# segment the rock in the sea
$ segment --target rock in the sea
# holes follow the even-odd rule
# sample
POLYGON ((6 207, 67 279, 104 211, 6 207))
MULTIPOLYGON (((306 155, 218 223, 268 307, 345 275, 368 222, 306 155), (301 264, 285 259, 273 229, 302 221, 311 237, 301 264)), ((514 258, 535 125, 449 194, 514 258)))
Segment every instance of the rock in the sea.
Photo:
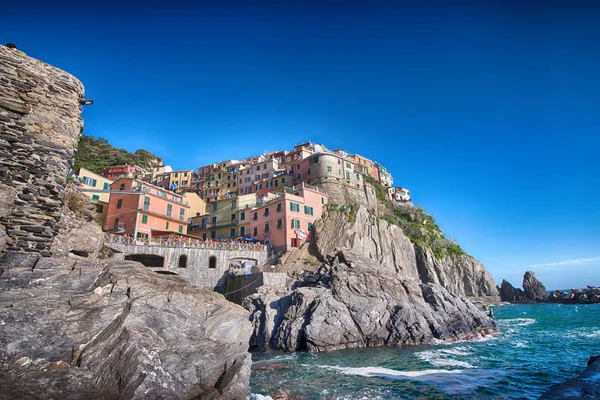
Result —
POLYGON ((251 359, 247 350, 251 329, 247 311, 209 290, 192 286, 179 277, 160 275, 148 270, 138 263, 126 261, 108 261, 68 258, 38 258, 32 263, 12 257, 12 263, 2 265, 4 271, 0 277, 0 374, 0 398, 57 399, 142 399, 157 398, 180 399, 245 399, 249 380, 251 359))
POLYGON ((590 357, 586 368, 579 376, 561 384, 554 385, 538 399, 540 400, 568 400, 591 399, 600 399, 600 355, 590 357))
POLYGON ((393 268, 383 268, 377 261, 347 249, 328 256, 329 262, 319 269, 317 283, 296 288, 285 296, 273 293, 274 289, 264 289, 246 299, 245 305, 252 313, 251 319, 254 325, 254 331, 251 343, 259 350, 273 350, 294 351, 306 349, 311 352, 319 352, 343 349, 376 346, 398 346, 428 343, 437 340, 453 340, 480 337, 497 330, 495 322, 465 298, 450 293, 440 285, 420 283, 413 279, 406 279, 393 268))
POLYGON ((547 292, 545 287, 539 279, 535 275, 532 271, 526 271, 523 278, 523 290, 527 299, 534 301, 541 301, 545 300, 547 296, 547 292))

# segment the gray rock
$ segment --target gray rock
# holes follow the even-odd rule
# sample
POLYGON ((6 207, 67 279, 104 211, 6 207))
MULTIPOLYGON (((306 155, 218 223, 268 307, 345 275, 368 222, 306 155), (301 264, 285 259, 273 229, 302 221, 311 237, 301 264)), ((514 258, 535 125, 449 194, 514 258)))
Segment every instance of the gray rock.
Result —
POLYGON ((4 251, 7 241, 7 237, 6 232, 2 229, 0 227, 0 252, 4 251))
POLYGON ((7 268, 0 278, 0 319, 2 326, 0 337, 0 383, 3 388, 0 398, 48 399, 53 398, 90 399, 112 398, 117 399, 165 398, 238 399, 245 398, 249 379, 251 358, 247 350, 251 329, 247 312, 212 291, 192 286, 179 277, 159 275, 134 262, 42 258, 31 268, 7 268))
POLYGON ((589 360, 587 366, 579 376, 561 384, 554 385, 546 392, 540 396, 539 400, 568 400, 591 399, 600 399, 600 386, 599 382, 600 372, 600 356, 592 356, 589 360))
POLYGON ((58 257, 73 254, 83 257, 88 257, 93 258, 97 257, 102 245, 102 231, 100 227, 96 222, 91 221, 83 223, 81 227, 73 229, 68 233, 64 233, 57 235, 54 239, 52 246, 53 255, 58 257))
POLYGON ((547 298, 547 292, 545 286, 540 282, 532 271, 528 271, 524 274, 523 283, 523 290, 525 294, 527 299, 534 301, 542 301, 547 298))
POLYGON ((254 332, 251 342, 259 350, 271 350, 294 351, 306 349, 311 352, 320 352, 351 348, 378 346, 399 346, 429 343, 435 340, 453 340, 480 337, 497 330, 495 322, 466 299, 450 293, 438 284, 420 284, 417 280, 405 279, 399 272, 383 270, 376 261, 349 250, 330 255, 328 267, 319 269, 320 280, 316 285, 297 288, 287 295, 279 298, 271 291, 260 292, 247 298, 244 304, 251 312, 254 332))

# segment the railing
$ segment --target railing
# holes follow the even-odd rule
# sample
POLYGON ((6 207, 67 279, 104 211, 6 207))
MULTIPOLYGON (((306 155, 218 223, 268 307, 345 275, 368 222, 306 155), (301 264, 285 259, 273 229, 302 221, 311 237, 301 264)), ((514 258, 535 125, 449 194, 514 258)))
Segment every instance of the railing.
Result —
POLYGON ((103 244, 108 245, 141 246, 174 247, 179 247, 201 249, 226 250, 262 251, 267 249, 265 245, 252 243, 218 242, 206 241, 190 238, 165 238, 143 239, 111 234, 107 233, 103 233, 103 244))

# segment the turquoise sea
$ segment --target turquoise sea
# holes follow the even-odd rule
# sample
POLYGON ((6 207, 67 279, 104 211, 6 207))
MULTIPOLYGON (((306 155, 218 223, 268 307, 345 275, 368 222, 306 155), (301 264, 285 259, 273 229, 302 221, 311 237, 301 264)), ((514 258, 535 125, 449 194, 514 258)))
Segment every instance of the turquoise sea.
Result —
POLYGON ((585 367, 590 355, 600 354, 600 305, 568 305, 548 304, 510 305, 506 304, 491 307, 502 332, 478 341, 465 341, 404 348, 386 348, 351 350, 313 355, 307 353, 285 354, 253 354, 253 371, 251 377, 249 399, 268 399, 267 394, 282 390, 306 399, 519 399, 536 399, 550 386, 577 376, 585 367))

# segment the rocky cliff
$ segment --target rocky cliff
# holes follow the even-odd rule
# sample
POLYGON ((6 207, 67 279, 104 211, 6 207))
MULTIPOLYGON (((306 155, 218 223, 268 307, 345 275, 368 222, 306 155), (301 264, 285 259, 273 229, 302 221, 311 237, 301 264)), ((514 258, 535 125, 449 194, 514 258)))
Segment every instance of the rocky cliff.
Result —
MULTIPOLYGON (((314 227, 314 249, 322 264, 286 289, 264 288, 246 299, 245 306, 251 311, 254 330, 251 345, 255 350, 266 351, 273 350, 294 351, 304 349, 315 352, 370 346, 396 346, 427 343, 436 340, 452 340, 480 337, 496 330, 495 322, 463 297, 466 291, 476 288, 476 282, 487 279, 476 267, 462 269, 458 265, 446 276, 443 269, 437 270, 425 260, 421 261, 423 267, 436 273, 435 277, 444 276, 444 282, 454 283, 463 293, 453 293, 437 282, 422 280, 414 247, 401 228, 388 222, 363 205, 342 207, 330 211, 314 227), (474 271, 478 275, 458 278, 462 274, 469 274, 474 271), (470 288, 465 282, 474 282, 470 288)), ((494 289, 493 280, 476 293, 487 293, 489 288, 494 289)), ((489 290, 490 294, 495 295, 495 290, 489 290)))
POLYGON ((538 399, 541 400, 568 400, 591 399, 600 399, 600 386, 599 382, 600 376, 600 355, 590 357, 590 358, 584 371, 579 376, 561 384, 554 385, 538 399))

